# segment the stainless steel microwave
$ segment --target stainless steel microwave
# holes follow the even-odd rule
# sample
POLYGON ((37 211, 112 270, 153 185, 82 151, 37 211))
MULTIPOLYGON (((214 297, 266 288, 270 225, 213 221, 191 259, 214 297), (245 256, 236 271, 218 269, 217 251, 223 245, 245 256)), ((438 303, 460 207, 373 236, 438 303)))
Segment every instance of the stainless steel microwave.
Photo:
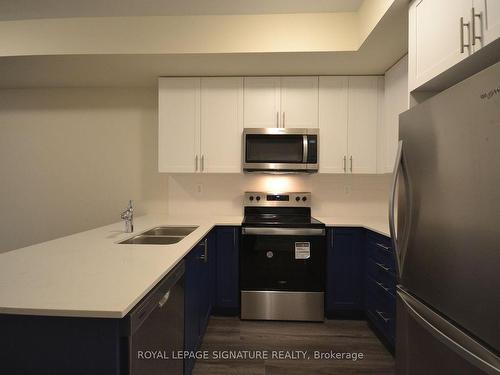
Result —
POLYGON ((318 145, 319 129, 291 128, 246 128, 243 133, 243 170, 247 172, 267 172, 271 173, 298 172, 308 173, 317 172, 318 168, 318 145))

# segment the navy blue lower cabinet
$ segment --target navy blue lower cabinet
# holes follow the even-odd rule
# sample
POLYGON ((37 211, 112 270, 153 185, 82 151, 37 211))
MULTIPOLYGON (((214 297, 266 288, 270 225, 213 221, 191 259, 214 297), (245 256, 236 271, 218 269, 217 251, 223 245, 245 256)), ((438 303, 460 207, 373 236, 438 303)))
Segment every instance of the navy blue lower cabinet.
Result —
POLYGON ((371 322, 379 336, 388 346, 392 351, 394 347, 396 315, 396 286, 395 259, 391 243, 389 238, 370 231, 368 231, 365 244, 366 250, 366 256, 365 260, 366 264, 365 287, 365 312, 367 319, 371 322))
POLYGON ((326 313, 327 317, 362 317, 364 304, 363 301, 364 249, 363 244, 364 234, 364 230, 360 228, 329 228, 327 238, 328 243, 327 250, 327 271, 326 294, 326 313))
MULTIPOLYGON (((196 351, 199 347, 209 319, 211 305, 210 302, 210 255, 209 240, 208 236, 192 249, 185 259, 185 288, 184 347, 186 351, 196 351)), ((184 373, 187 375, 191 373, 195 363, 195 359, 186 359, 184 365, 184 373)))
POLYGON ((239 276, 239 239, 240 227, 216 227, 216 273, 214 313, 222 315, 231 315, 235 316, 239 315, 240 305, 239 276))
POLYGON ((18 315, 0 314, 0 374, 19 375, 37 375, 41 374, 60 375, 85 375, 89 374, 102 375, 122 375, 128 373, 128 348, 126 339, 121 331, 121 319, 65 317, 18 315))
POLYGON ((200 313, 199 332, 199 344, 200 344, 207 327, 209 318, 211 311, 211 305, 210 296, 211 292, 210 283, 210 266, 209 262, 211 258, 211 254, 209 246, 208 238, 205 238, 199 246, 201 247, 200 252, 201 252, 199 260, 201 265, 199 279, 200 282, 199 287, 200 313))
POLYGON ((216 227, 209 232, 208 237, 208 253, 209 275, 209 289, 210 302, 209 300, 210 308, 210 314, 212 314, 216 303, 216 297, 217 275, 217 241, 216 243, 217 236, 217 232, 216 227))

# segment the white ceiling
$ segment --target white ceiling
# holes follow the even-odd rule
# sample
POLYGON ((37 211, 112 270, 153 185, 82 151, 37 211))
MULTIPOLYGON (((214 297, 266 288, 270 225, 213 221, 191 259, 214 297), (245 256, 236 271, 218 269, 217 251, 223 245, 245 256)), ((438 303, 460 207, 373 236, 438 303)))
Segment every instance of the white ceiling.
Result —
POLYGON ((292 13, 343 12, 358 10, 363 0, 0 0, 0 20, 7 20, 41 18, 120 16, 144 16, 195 15, 235 14, 269 14, 292 13))
POLYGON ((0 88, 71 87, 157 87, 157 76, 183 76, 298 75, 355 75, 382 74, 386 71, 407 52, 407 3, 403 0, 398 6, 392 7, 365 41, 359 50, 349 52, 299 53, 193 54, 167 55, 87 55, 17 56, 0 58, 0 88))

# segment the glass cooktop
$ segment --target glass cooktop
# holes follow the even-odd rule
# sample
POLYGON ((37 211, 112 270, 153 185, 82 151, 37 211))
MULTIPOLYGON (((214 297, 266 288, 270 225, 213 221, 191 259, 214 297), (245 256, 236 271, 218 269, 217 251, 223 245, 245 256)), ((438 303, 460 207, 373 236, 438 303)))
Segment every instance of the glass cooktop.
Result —
POLYGON ((315 218, 308 215, 293 215, 283 214, 263 213, 259 214, 254 213, 250 214, 246 214, 243 221, 243 226, 265 226, 288 227, 324 227, 324 224, 315 218))

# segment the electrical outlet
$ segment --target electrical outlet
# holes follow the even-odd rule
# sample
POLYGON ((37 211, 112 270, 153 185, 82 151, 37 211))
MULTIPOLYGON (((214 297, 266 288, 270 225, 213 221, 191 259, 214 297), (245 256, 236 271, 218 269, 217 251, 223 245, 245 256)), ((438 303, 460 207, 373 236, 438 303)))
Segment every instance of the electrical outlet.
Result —
POLYGON ((351 186, 349 185, 345 185, 344 188, 344 193, 346 196, 350 196, 351 194, 351 186))
POLYGON ((197 194, 202 194, 203 190, 203 186, 201 183, 196 185, 196 190, 197 194))

